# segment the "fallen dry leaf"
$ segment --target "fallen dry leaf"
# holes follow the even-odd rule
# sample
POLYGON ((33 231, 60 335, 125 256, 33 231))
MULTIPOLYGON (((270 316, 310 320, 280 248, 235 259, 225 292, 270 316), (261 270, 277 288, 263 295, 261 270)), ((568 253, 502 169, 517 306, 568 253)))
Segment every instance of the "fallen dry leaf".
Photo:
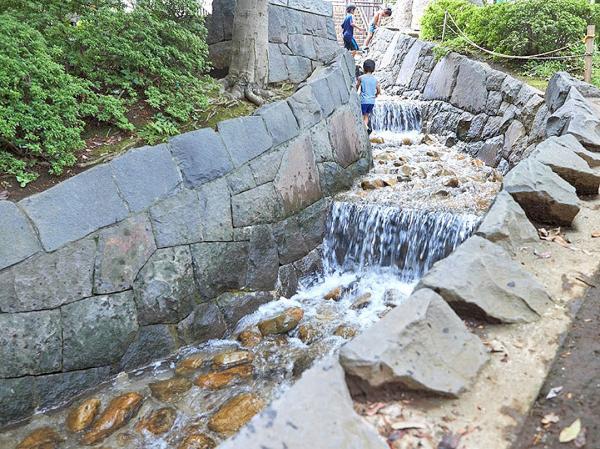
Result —
POLYGON ((586 428, 582 428, 579 434, 573 443, 578 448, 583 448, 586 444, 586 428))
POLYGON ((567 443, 575 440, 578 436, 581 431, 581 422, 578 417, 571 425, 564 428, 560 433, 559 438, 559 442, 563 443, 567 443))
POLYGON ((559 422, 560 418, 555 414, 554 413, 550 413, 546 415, 541 419, 541 423, 544 425, 548 425, 559 422))
POLYGON ((595 231, 591 233, 591 237, 594 238, 600 238, 600 231, 595 231))
POLYGON ((425 423, 414 421, 399 421, 391 424, 392 429, 396 430, 413 429, 423 429, 427 427, 425 423))

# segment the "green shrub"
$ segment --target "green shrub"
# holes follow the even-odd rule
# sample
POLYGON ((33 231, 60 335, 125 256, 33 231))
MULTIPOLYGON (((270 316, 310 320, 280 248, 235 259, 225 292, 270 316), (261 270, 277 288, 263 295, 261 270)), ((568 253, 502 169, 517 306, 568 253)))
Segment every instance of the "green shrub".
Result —
MULTIPOLYGON (((462 30, 466 29, 470 19, 478 7, 466 0, 436 0, 428 5, 421 21, 421 38, 429 40, 440 40, 443 34, 445 14, 448 11, 462 30)), ((453 39, 459 35, 450 29, 454 27, 448 19, 448 25, 446 29, 445 39, 453 39)))

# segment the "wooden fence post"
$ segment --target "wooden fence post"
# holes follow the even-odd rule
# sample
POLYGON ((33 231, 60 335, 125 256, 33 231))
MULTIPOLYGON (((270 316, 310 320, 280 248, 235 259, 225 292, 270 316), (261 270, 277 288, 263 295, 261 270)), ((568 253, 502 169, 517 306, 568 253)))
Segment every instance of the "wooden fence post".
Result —
POLYGON ((585 40, 585 46, 584 69, 584 81, 590 83, 592 76, 592 66, 594 49, 595 29, 595 25, 588 25, 587 30, 587 34, 585 40))

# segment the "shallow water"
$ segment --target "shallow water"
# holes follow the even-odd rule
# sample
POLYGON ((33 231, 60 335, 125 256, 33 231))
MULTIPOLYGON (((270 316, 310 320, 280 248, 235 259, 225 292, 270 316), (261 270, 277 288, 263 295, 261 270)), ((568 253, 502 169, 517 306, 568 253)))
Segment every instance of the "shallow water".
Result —
MULTIPOLYGON (((177 448, 188 433, 204 433, 217 443, 227 437, 207 428, 207 422, 226 401, 242 393, 253 393, 266 403, 284 392, 295 379, 318 358, 337 350, 348 339, 370 326, 409 295, 418 279, 438 260, 444 257, 473 232, 481 214, 489 205, 501 184, 497 172, 452 149, 442 146, 435 137, 419 135, 420 121, 417 105, 385 101, 378 105, 373 123, 375 130, 373 137, 383 138, 383 143, 373 145, 374 168, 349 191, 339 196, 332 208, 323 247, 324 272, 303 280, 299 291, 293 298, 283 298, 261 306, 258 311, 243 318, 230 339, 212 341, 182 350, 172 357, 131 373, 122 373, 109 383, 84 396, 100 398, 103 408, 115 397, 125 392, 138 391, 144 398, 142 407, 129 423, 98 444, 104 448, 177 448), (194 385, 172 403, 152 397, 148 384, 173 377, 177 362, 200 352, 207 361, 196 370, 185 375, 191 380, 215 370, 211 362, 215 355, 233 350, 245 350, 252 353, 252 377, 237 379, 221 389, 208 389, 194 385), (284 334, 266 336, 254 347, 244 347, 236 338, 237 334, 292 307, 299 307, 305 312, 299 325, 284 334), (140 420, 150 412, 164 407, 174 408, 177 417, 169 430, 159 435, 135 428, 140 420), (333 292, 336 299, 323 299, 333 292)), ((68 432, 64 425, 70 407, 52 411, 41 411, 26 425, 0 434, 0 448, 12 449, 31 431, 48 425, 64 440, 56 446, 64 449, 84 447, 80 442, 81 435, 68 432)))

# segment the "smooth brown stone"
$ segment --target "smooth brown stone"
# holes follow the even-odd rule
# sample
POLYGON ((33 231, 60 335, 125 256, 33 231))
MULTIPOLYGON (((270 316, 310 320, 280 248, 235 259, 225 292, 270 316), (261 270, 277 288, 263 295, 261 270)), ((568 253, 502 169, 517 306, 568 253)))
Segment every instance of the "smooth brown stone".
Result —
POLYGON ((253 394, 249 393, 244 393, 233 398, 228 401, 212 416, 208 422, 208 428, 213 431, 226 436, 230 436, 236 432, 242 427, 256 414, 264 407, 264 401, 253 394))
POLYGON ((368 292, 363 294, 356 298, 350 308, 354 310, 356 310, 364 308, 368 306, 371 302, 371 293, 368 293, 368 292))
POLYGON ((93 425, 90 431, 83 436, 82 442, 87 445, 95 444, 101 441, 128 423, 137 413, 143 402, 143 396, 135 392, 129 392, 112 399, 107 407, 93 425))
POLYGON ((210 389, 219 389, 224 387, 239 379, 247 378, 251 376, 253 371, 253 366, 249 364, 238 366, 223 371, 214 372, 198 376, 193 383, 200 387, 210 389))
POLYGON ((33 431, 23 440, 16 446, 16 449, 56 449, 62 440, 58 433, 52 427, 43 427, 33 431))
POLYGON ((178 449, 212 449, 216 447, 214 440, 204 434, 200 433, 194 433, 185 437, 178 447, 178 449))
POLYGON ((192 382, 188 379, 184 377, 173 377, 173 378, 161 381, 150 383, 149 386, 153 396, 159 400, 165 402, 174 402, 180 399, 181 395, 187 391, 192 387, 192 382))
POLYGON ((326 293, 324 297, 325 300, 332 300, 339 301, 341 297, 342 292, 342 288, 343 287, 339 286, 326 293))
POLYGON ((66 425, 69 431, 74 432, 79 432, 87 428, 93 421, 101 405, 101 401, 97 398, 90 398, 81 403, 80 405, 72 409, 69 413, 66 420, 66 425))
POLYGON ((355 328, 348 326, 344 325, 340 325, 335 329, 334 334, 335 335, 347 339, 351 338, 355 336, 357 332, 355 328))
POLYGON ((166 407, 151 412, 144 417, 136 426, 136 430, 140 432, 146 430, 155 435, 159 435, 165 433, 170 430, 174 423, 176 418, 176 412, 174 408, 166 407))
POLYGON ((175 373, 178 375, 186 375, 191 374, 200 368, 201 368, 206 358, 204 354, 195 354, 178 362, 175 369, 175 373))
POLYGON ((246 329, 238 335, 237 339, 243 346, 248 347, 253 347, 259 344, 262 340, 262 334, 256 329, 246 329))
POLYGON ((258 325, 259 329, 263 336, 274 334, 283 334, 295 328, 304 315, 304 311, 298 307, 293 307, 287 309, 273 318, 261 321, 258 325))
POLYGON ((298 327, 298 336, 301 341, 306 344, 310 344, 319 337, 321 336, 320 332, 313 326, 309 324, 303 324, 298 327))
POLYGON ((248 351, 231 351, 218 354, 213 359, 213 364, 214 368, 221 370, 227 369, 252 362, 254 358, 254 354, 248 351))

